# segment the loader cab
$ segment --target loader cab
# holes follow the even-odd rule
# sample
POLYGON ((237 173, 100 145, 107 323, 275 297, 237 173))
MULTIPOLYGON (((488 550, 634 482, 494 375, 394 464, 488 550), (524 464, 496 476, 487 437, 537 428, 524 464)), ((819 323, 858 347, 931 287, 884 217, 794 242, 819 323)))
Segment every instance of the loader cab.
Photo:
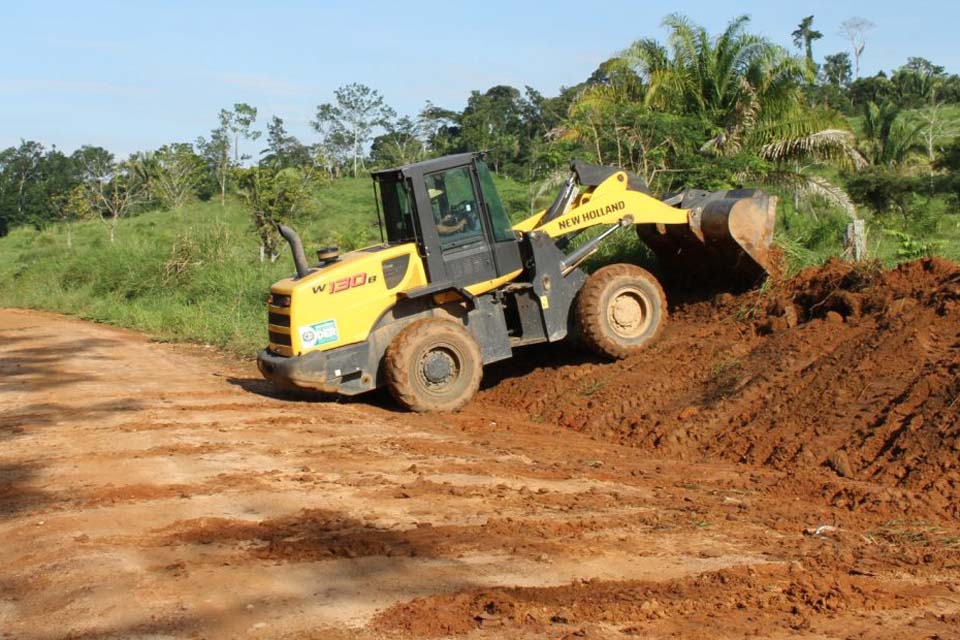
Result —
POLYGON ((522 268, 518 242, 481 153, 464 153, 377 172, 373 176, 382 212, 382 222, 388 244, 416 243, 432 287, 465 287, 513 275, 522 268))

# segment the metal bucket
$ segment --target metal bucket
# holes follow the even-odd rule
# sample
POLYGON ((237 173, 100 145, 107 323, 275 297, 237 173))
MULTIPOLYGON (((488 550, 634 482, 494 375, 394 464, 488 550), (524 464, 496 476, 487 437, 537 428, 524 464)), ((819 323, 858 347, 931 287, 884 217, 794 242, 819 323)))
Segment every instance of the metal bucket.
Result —
POLYGON ((640 238, 660 259, 666 277, 673 275, 692 276, 702 281, 731 280, 746 286, 758 283, 773 270, 771 251, 776 215, 777 198, 755 188, 717 192, 688 190, 664 200, 688 212, 688 225, 638 224, 637 232, 640 238))

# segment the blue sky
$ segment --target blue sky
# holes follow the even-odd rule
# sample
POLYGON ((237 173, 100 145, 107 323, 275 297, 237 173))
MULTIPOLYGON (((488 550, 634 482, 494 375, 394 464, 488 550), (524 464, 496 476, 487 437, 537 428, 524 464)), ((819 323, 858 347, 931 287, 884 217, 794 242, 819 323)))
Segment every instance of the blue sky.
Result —
POLYGON ((912 55, 925 57, 955 73, 960 72, 960 46, 956 46, 960 4, 955 0, 915 0, 911 2, 810 1, 802 4, 748 1, 734 3, 677 0, 660 4, 614 0, 606 2, 448 2, 206 1, 38 2, 5 0, 0 37, 0 148, 16 144, 22 137, 70 151, 83 144, 99 144, 121 154, 208 134, 220 108, 243 100, 259 108, 259 124, 278 114, 305 143, 314 141, 308 124, 318 104, 331 100, 335 87, 357 81, 378 89, 399 113, 416 114, 427 99, 440 106, 461 109, 471 89, 483 90, 497 84, 530 85, 547 95, 585 79, 600 63, 640 37, 663 37, 662 18, 671 11, 683 12, 715 34, 736 14, 750 14, 753 30, 790 47, 790 34, 802 17, 812 13, 824 38, 814 44, 816 57, 848 48, 836 28, 846 18, 859 15, 874 22, 862 63, 864 74, 895 68, 912 55))

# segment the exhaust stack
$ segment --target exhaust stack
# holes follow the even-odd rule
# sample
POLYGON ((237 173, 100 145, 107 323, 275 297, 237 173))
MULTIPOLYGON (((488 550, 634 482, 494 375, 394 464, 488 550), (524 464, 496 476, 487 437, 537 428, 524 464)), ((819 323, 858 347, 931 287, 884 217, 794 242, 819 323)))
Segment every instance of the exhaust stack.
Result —
POLYGON ((298 278, 302 278, 311 273, 311 270, 308 265, 302 242, 297 233, 291 228, 283 224, 277 223, 277 229, 281 236, 287 241, 291 248, 298 278))

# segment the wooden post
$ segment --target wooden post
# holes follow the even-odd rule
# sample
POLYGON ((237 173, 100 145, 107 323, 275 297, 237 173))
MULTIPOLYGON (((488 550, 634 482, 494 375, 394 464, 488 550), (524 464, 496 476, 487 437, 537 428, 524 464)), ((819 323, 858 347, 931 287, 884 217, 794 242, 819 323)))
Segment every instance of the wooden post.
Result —
POLYGON ((860 262, 866 259, 867 255, 867 246, 865 221, 858 219, 847 225, 844 242, 846 256, 856 262, 860 262))

